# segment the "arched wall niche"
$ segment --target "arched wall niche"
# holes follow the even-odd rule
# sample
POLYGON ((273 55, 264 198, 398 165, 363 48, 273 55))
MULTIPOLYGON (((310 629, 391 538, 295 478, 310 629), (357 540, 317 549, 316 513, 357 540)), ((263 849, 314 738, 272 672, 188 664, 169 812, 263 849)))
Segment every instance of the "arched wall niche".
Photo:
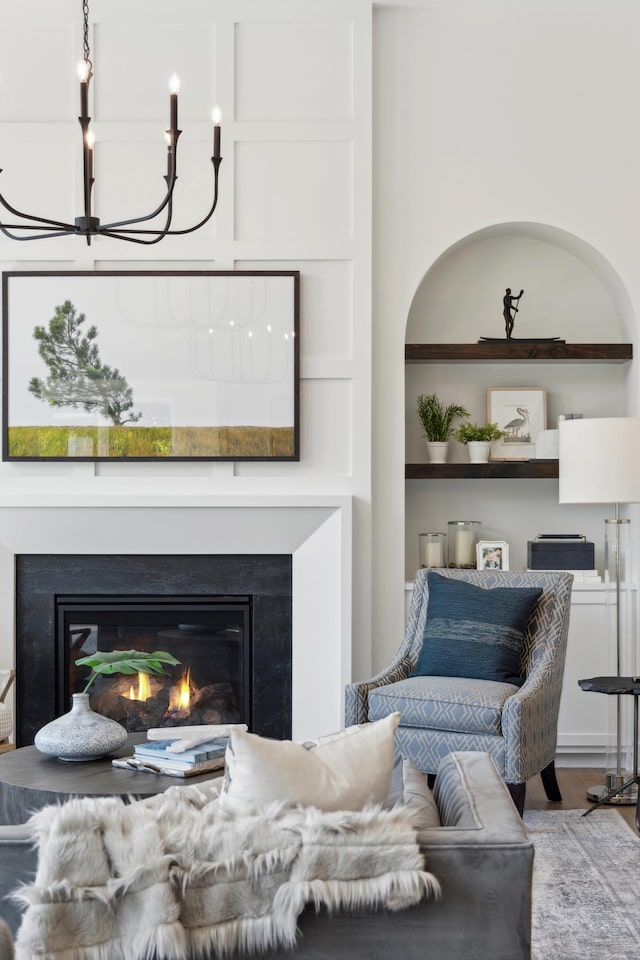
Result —
POLYGON ((503 337, 502 298, 507 285, 516 293, 521 289, 525 290, 513 337, 558 336, 571 342, 630 341, 635 338, 635 321, 628 293, 609 261, 591 245, 571 233, 549 225, 527 222, 494 224, 462 238, 446 250, 427 271, 417 289, 409 311, 406 334, 406 342, 473 342, 482 336, 503 337))
MULTIPOLYGON (((505 337, 501 300, 508 285, 515 293, 524 290, 513 333, 516 338, 557 336, 569 343, 632 342, 635 350, 636 320, 627 290, 610 262, 590 244, 564 230, 544 224, 520 222, 493 225, 466 236, 447 249, 426 271, 412 299, 406 326, 406 343, 474 343, 481 337, 505 337)), ((405 369, 406 462, 426 462, 422 429, 415 412, 418 393, 435 393, 446 403, 461 403, 470 411, 472 421, 485 421, 487 387, 539 386, 547 392, 547 428, 555 428, 560 413, 582 413, 584 417, 638 415, 635 364, 583 363, 498 362, 494 363, 408 364, 405 369)), ((558 505, 557 480, 415 480, 406 482, 405 507, 406 533, 405 563, 407 580, 413 579, 418 563, 418 532, 446 530, 447 519, 480 519, 483 537, 508 541, 513 569, 526 566, 526 542, 540 533, 578 531, 596 542, 596 562, 601 566, 603 507, 558 505)), ((465 447, 451 442, 449 460, 463 462, 467 459, 465 447)))

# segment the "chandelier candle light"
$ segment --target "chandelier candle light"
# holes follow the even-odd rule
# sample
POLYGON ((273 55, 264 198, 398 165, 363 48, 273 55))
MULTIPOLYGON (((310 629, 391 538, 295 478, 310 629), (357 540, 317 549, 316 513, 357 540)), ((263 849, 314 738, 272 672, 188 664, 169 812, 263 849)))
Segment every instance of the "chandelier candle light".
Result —
POLYGON ((167 148, 167 171, 164 177, 166 188, 163 199, 153 211, 146 215, 104 224, 94 215, 92 198, 94 181, 94 152, 95 136, 90 128, 89 103, 89 85, 93 74, 89 43, 89 9, 87 0, 83 0, 84 56, 77 69, 80 82, 80 112, 79 121, 82 133, 83 169, 83 215, 76 218, 73 224, 21 212, 14 207, 0 194, 0 203, 7 212, 28 222, 6 223, 0 219, 0 232, 10 239, 23 241, 53 238, 69 235, 84 236, 89 246, 93 236, 106 236, 146 245, 155 244, 166 236, 189 234, 205 225, 214 213, 218 197, 218 177, 221 160, 221 115, 218 107, 212 111, 213 133, 213 198, 209 210, 199 222, 189 228, 171 229, 173 210, 173 194, 177 178, 177 145, 181 131, 178 127, 178 102, 179 80, 175 73, 170 80, 170 111, 169 128, 166 132, 167 148), (152 220, 164 212, 164 224, 155 228, 135 226, 152 220))

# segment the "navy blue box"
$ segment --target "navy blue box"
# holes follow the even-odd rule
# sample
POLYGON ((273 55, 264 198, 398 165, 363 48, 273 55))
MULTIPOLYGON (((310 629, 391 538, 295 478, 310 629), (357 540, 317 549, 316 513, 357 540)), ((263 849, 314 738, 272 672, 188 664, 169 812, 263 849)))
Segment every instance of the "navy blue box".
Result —
POLYGON ((585 540, 541 540, 527 541, 527 567, 534 570, 595 570, 595 555, 594 544, 585 540))

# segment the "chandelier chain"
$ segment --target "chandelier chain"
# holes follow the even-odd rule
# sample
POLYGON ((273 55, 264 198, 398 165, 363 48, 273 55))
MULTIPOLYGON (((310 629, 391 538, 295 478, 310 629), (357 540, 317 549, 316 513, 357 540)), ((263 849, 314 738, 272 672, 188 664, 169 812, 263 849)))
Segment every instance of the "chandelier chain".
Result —
POLYGON ((88 0, 83 0, 82 4, 83 16, 83 41, 84 59, 92 69, 92 64, 90 56, 89 35, 89 5, 88 0))

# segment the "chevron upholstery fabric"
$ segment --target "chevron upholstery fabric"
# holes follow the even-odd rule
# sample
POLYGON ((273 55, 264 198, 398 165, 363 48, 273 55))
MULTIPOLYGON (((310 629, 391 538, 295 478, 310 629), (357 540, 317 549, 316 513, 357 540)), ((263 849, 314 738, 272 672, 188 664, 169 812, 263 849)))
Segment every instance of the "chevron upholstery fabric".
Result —
POLYGON ((370 692, 369 697, 369 719, 373 721, 395 712, 401 712, 403 726, 446 731, 456 730, 465 733, 502 735, 502 713, 506 699, 518 689, 517 685, 492 681, 451 677, 431 677, 426 685, 423 676, 406 679, 370 692))
POLYGON ((437 771, 443 759, 466 744, 467 750, 478 751, 489 754, 493 759, 503 778, 506 764, 506 748, 503 736, 478 735, 471 737, 467 735, 448 731, 426 731, 416 728, 400 727, 396 734, 396 748, 399 755, 412 761, 418 769, 424 772, 437 771))
POLYGON ((345 724, 363 723, 383 715, 383 710, 400 711, 402 716, 396 739, 397 750, 416 764, 423 772, 436 773, 440 760, 453 750, 484 750, 493 757, 506 783, 522 783, 542 770, 555 758, 557 723, 567 641, 572 576, 563 572, 483 571, 441 569, 436 572, 483 587, 542 587, 542 593, 530 618, 525 636, 521 667, 525 682, 520 688, 507 684, 476 680, 460 687, 448 686, 451 697, 460 695, 461 699, 447 703, 445 686, 460 678, 421 677, 411 679, 424 684, 424 691, 418 696, 413 685, 406 682, 417 663, 425 630, 428 602, 427 569, 416 574, 403 642, 390 664, 369 681, 347 685, 345 699, 345 724), (478 724, 483 711, 488 721, 487 729, 473 731, 468 728, 478 724), (499 729, 496 717, 500 696, 504 698, 499 729), (420 726, 408 721, 410 717, 422 720, 420 726), (455 727, 455 717, 463 721, 455 727))

